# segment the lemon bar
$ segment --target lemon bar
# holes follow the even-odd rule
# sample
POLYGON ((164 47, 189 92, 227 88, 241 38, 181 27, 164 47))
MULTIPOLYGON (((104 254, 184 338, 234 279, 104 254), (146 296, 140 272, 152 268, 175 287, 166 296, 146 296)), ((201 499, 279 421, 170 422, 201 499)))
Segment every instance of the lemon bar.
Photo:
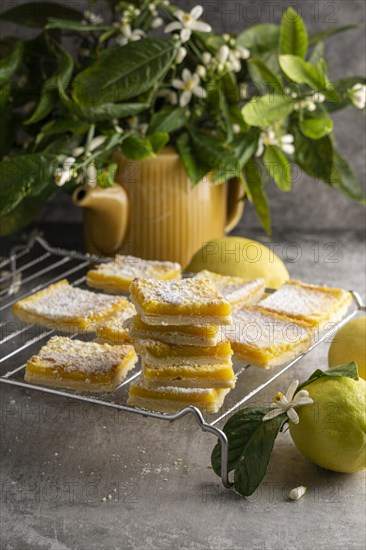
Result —
POLYGON ((94 332, 98 323, 103 321, 115 314, 124 307, 125 299, 117 296, 107 296, 71 286, 66 279, 58 282, 45 289, 17 302, 13 308, 13 312, 18 318, 27 323, 34 323, 68 333, 87 332, 94 332))
POLYGON ((123 381, 128 371, 132 369, 137 361, 137 357, 133 347, 129 345, 111 346, 107 344, 100 344, 93 342, 85 342, 64 337, 55 336, 50 339, 46 345, 42 347, 39 353, 28 360, 26 367, 25 378, 26 382, 56 387, 95 392, 107 392, 112 391, 123 381))
POLYGON ((127 292, 130 285, 135 277, 141 277, 164 280, 181 279, 181 266, 177 263, 166 261, 159 261, 145 260, 133 256, 117 255, 113 261, 97 265, 87 273, 87 284, 92 287, 101 289, 107 292, 127 292))
POLYGON ((196 279, 190 278, 173 281, 165 281, 141 278, 133 281, 130 287, 130 297, 136 308, 137 312, 145 323, 155 325, 191 325, 195 324, 208 325, 217 324, 222 325, 231 323, 231 313, 230 304, 225 300, 212 282, 207 279, 196 279))
POLYGON ((136 348, 142 359, 144 376, 153 387, 166 386, 208 388, 233 388, 235 384, 235 377, 231 360, 232 350, 229 342, 222 342, 214 347, 201 347, 170 345, 145 339, 135 344, 136 348))
POLYGON ((278 290, 261 301, 259 305, 264 308, 296 319, 304 321, 323 329, 327 323, 335 323, 342 319, 345 315, 352 302, 352 298, 350 293, 340 289, 301 283, 297 281, 289 281, 278 290))
POLYGON ((184 325, 180 326, 168 325, 149 325, 143 322, 137 314, 125 321, 124 325, 128 331, 131 338, 135 340, 146 339, 158 340, 164 343, 195 346, 205 346, 207 347, 216 346, 219 340, 219 325, 184 325))
POLYGON ((230 390, 209 388, 205 389, 199 388, 180 388, 172 386, 168 387, 152 387, 141 375, 138 379, 133 381, 130 386, 129 392, 128 405, 159 412, 173 413, 191 405, 199 408, 202 412, 209 413, 216 413, 221 407, 225 397, 230 390))
POLYGON ((193 277, 196 278, 204 278, 212 281, 224 297, 230 304, 232 308, 235 308, 246 305, 251 305, 255 304, 263 297, 265 290, 265 280, 261 278, 256 279, 251 281, 247 281, 240 277, 221 275, 207 270, 203 270, 193 277))
POLYGON ((249 364, 264 368, 268 368, 283 364, 291 360, 308 349, 313 342, 313 327, 309 324, 286 317, 266 310, 258 306, 247 306, 235 312, 232 325, 222 329, 226 338, 230 341, 234 354, 234 359, 249 364))
POLYGON ((129 320, 136 312, 135 308, 131 302, 127 299, 124 299, 124 306, 117 314, 96 327, 96 333, 98 342, 114 344, 131 343, 132 341, 127 326, 125 326, 125 321, 129 320))

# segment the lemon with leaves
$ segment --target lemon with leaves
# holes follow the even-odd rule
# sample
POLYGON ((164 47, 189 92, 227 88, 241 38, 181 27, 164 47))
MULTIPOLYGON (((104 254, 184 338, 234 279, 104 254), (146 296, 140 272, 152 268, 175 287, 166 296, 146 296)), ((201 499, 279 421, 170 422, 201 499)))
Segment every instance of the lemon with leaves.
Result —
POLYGON ((334 367, 340 364, 355 361, 358 366, 359 376, 365 380, 366 380, 366 316, 363 316, 350 321, 336 333, 329 349, 328 358, 329 366, 334 367))
POLYGON ((240 277, 249 281, 258 278, 264 278, 266 282, 266 287, 277 289, 281 287, 289 278, 289 274, 283 261, 275 254, 273 250, 256 241, 244 238, 233 236, 214 240, 207 242, 193 257, 186 271, 191 272, 198 272, 205 269, 223 275, 227 275, 240 277))
POLYGON ((344 376, 323 376, 305 384, 304 388, 315 403, 298 408, 299 423, 295 424, 290 421, 290 430, 291 436, 297 448, 303 455, 316 464, 324 468, 338 472, 347 473, 352 473, 360 471, 366 468, 366 383, 363 379, 344 376))

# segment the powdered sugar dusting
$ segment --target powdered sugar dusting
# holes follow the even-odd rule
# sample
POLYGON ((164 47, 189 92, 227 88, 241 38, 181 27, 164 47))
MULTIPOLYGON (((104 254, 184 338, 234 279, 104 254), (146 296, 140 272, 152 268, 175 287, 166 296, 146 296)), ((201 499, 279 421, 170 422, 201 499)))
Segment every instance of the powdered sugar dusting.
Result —
POLYGON ((43 316, 51 320, 72 320, 76 317, 87 318, 96 314, 101 313, 110 307, 117 304, 121 301, 121 297, 95 293, 91 291, 73 287, 68 284, 51 286, 49 291, 37 297, 37 294, 33 295, 29 301, 25 300, 22 304, 22 308, 29 312, 43 316))
POLYGON ((88 374, 102 372, 108 372, 122 362, 127 354, 131 352, 132 346, 127 345, 113 346, 106 344, 100 344, 93 342, 85 342, 64 337, 55 336, 50 339, 46 345, 42 347, 38 355, 31 358, 45 367, 58 370, 83 372, 88 374))
POLYGON ((178 306, 194 304, 211 306, 210 305, 227 303, 221 294, 212 282, 207 279, 188 278, 181 280, 160 281, 149 279, 135 279, 132 284, 130 290, 132 294, 136 289, 142 297, 142 305, 146 305, 150 302, 158 302, 165 305, 178 306))
POLYGON ((300 286, 296 284, 287 283, 278 290, 260 302, 260 306, 279 312, 291 315, 312 316, 319 317, 330 312, 328 311, 342 304, 344 297, 339 290, 333 293, 324 291, 310 285, 304 286, 300 286))
POLYGON ((101 274, 108 276, 118 276, 132 280, 137 277, 155 278, 159 279, 161 277, 166 276, 177 271, 181 272, 181 266, 177 263, 166 261, 159 261, 145 260, 133 256, 125 255, 117 255, 114 260, 114 261, 98 265, 94 270, 101 274))
POLYGON ((249 344, 261 348, 267 348, 273 345, 279 345, 291 343, 300 342, 309 336, 310 329, 307 329, 298 323, 289 319, 283 318, 255 307, 245 307, 233 314, 233 325, 221 328, 223 335, 232 343, 238 343, 249 344))
POLYGON ((265 283, 264 279, 260 278, 245 283, 240 277, 225 276, 214 273, 207 270, 204 270, 198 274, 193 278, 208 279, 212 281, 220 292, 229 302, 241 299, 250 298, 253 293, 260 290, 262 288, 264 291, 265 283))

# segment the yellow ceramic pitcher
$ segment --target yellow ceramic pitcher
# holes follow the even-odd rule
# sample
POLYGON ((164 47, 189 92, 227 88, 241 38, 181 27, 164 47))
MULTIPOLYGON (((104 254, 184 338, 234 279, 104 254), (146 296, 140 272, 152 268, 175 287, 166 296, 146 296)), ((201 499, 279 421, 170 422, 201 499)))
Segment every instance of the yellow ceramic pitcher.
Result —
POLYGON ((105 189, 82 186, 75 190, 73 197, 74 203, 85 208, 84 221, 85 246, 88 252, 100 255, 128 254, 147 259, 169 260, 179 262, 184 267, 188 264, 194 253, 206 242, 212 239, 221 237, 235 227, 239 221, 243 212, 242 189, 239 181, 234 180, 222 185, 213 185, 207 177, 193 188, 177 152, 171 147, 166 147, 154 158, 138 161, 127 160, 121 156, 117 156, 118 168, 115 187, 105 189))

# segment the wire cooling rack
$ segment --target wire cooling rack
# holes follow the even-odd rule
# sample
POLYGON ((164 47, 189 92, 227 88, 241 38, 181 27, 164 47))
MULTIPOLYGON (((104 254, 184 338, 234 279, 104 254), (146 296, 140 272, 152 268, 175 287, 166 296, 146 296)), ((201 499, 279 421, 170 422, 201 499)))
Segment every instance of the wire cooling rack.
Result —
POLYGON ((61 390, 24 382, 24 372, 27 359, 36 352, 55 331, 34 325, 25 325, 13 317, 12 310, 14 303, 64 278, 68 279, 70 283, 81 287, 85 286, 87 268, 92 264, 108 261, 107 259, 75 251, 52 247, 43 238, 36 236, 25 246, 13 247, 9 257, 0 262, 0 320, 0 382, 7 384, 103 406, 151 418, 174 422, 188 415, 192 415, 201 429, 216 436, 221 441, 221 475, 223 485, 228 488, 232 486, 228 474, 228 442, 225 434, 217 425, 291 368, 322 342, 326 340, 360 311, 366 311, 364 304, 357 292, 350 291, 353 297, 354 306, 351 312, 341 321, 316 337, 315 342, 307 352, 298 356, 291 362, 271 370, 266 370, 245 366, 236 371, 237 379, 236 387, 228 395, 220 412, 207 418, 200 410, 193 406, 189 406, 174 414, 164 414, 127 406, 128 389, 130 382, 140 375, 139 367, 112 393, 95 396, 86 393, 69 390, 61 390))

